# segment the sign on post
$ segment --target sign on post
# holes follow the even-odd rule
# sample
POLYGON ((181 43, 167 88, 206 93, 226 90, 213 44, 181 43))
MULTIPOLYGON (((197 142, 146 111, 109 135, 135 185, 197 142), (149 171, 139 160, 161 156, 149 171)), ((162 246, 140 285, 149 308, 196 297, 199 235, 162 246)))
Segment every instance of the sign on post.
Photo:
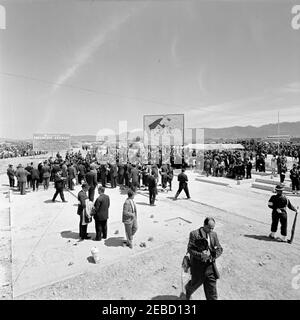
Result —
POLYGON ((33 150, 36 151, 45 151, 52 152, 65 151, 70 149, 70 135, 68 134, 34 134, 33 137, 33 150))

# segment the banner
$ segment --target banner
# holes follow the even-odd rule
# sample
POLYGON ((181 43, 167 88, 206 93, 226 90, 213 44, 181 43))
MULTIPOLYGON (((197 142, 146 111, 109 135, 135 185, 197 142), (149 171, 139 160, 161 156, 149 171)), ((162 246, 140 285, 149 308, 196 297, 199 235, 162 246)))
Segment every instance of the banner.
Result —
POLYGON ((152 146, 161 146, 184 145, 184 114, 168 114, 166 115, 144 115, 144 144, 152 146))

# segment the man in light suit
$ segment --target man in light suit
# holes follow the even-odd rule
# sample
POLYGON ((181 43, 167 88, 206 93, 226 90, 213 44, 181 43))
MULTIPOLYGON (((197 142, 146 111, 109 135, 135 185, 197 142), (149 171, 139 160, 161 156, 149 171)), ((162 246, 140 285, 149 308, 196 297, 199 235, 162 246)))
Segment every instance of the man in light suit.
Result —
POLYGON ((211 217, 207 217, 204 221, 204 226, 190 233, 189 241, 187 250, 190 255, 191 269, 191 279, 185 287, 186 291, 186 299, 189 300, 192 295, 203 283, 205 295, 207 300, 217 300, 218 296, 217 295, 216 281, 220 276, 215 261, 218 257, 222 254, 223 250, 218 240, 217 234, 213 230, 215 226, 215 220, 211 217))
POLYGON ((26 193, 25 189, 26 187, 27 177, 30 173, 27 170, 26 171, 20 163, 16 171, 16 177, 17 177, 20 189, 20 193, 21 195, 25 195, 26 193))
POLYGON ((104 194, 105 190, 105 188, 101 186, 100 186, 98 190, 99 196, 96 200, 94 205, 95 209, 95 213, 94 217, 95 223, 96 236, 94 240, 97 241, 101 241, 102 238, 105 239, 107 238, 107 221, 109 217, 109 212, 110 200, 109 196, 104 194))
POLYGON ((125 201, 124 205, 123 206, 123 211, 122 222, 124 223, 126 236, 127 240, 127 246, 129 246, 132 250, 133 246, 133 237, 137 230, 137 211, 136 206, 133 200, 134 198, 134 193, 131 189, 128 192, 128 197, 125 201))

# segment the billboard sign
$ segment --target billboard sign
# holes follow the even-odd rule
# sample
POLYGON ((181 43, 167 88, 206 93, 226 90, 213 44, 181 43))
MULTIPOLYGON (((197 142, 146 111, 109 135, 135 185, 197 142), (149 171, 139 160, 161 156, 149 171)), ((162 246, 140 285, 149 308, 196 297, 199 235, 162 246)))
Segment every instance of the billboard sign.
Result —
POLYGON ((184 114, 168 114, 166 115, 144 115, 144 144, 152 146, 159 146, 184 145, 184 114))
POLYGON ((71 146, 71 142, 70 135, 68 134, 34 134, 33 137, 33 150, 36 151, 46 151, 53 152, 64 151, 69 150, 71 146))

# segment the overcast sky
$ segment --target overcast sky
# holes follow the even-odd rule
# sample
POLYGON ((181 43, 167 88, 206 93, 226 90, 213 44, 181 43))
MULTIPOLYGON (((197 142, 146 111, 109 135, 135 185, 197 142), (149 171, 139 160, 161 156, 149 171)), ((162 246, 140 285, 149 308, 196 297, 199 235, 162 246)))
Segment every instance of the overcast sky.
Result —
POLYGON ((296 1, 158 1, 66 1, 46 0, 26 1, 0 1, 6 10, 6 30, 0 30, 0 137, 13 138, 29 138, 35 133, 95 134, 102 128, 118 129, 118 120, 128 120, 128 129, 143 128, 143 114, 185 113, 185 127, 216 128, 238 125, 259 125, 277 122, 277 113, 280 109, 280 121, 300 121, 300 30, 294 30, 291 26, 292 15, 291 10, 296 1))

